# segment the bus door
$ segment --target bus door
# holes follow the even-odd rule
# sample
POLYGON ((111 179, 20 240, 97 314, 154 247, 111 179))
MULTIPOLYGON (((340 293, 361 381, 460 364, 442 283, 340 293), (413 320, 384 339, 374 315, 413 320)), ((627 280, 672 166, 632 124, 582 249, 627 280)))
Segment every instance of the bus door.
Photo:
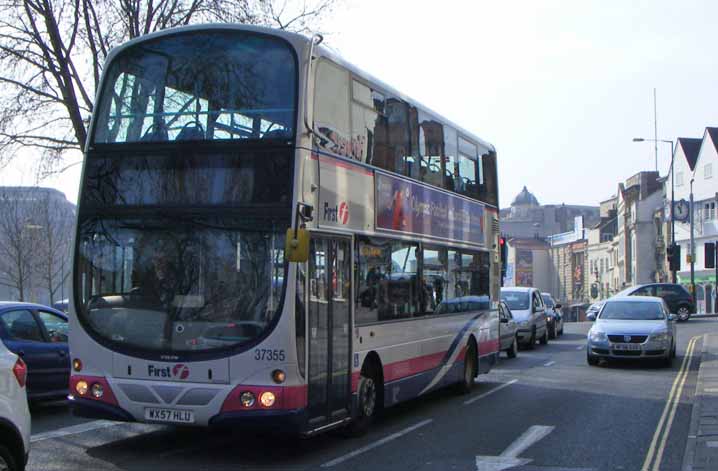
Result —
POLYGON ((308 330, 309 335, 308 370, 308 403, 309 425, 315 428, 338 421, 349 416, 351 389, 350 353, 351 265, 351 242, 349 238, 341 238, 313 235, 311 240, 308 272, 309 286, 308 330))

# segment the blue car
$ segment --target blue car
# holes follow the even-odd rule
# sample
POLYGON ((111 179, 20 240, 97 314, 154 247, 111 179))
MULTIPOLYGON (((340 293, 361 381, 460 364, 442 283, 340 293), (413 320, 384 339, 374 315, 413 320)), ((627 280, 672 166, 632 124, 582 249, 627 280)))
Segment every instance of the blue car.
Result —
POLYGON ((70 370, 70 362, 68 346, 68 318, 64 313, 52 308, 35 304, 15 302, 0 302, 0 338, 8 349, 22 358, 28 367, 27 382, 27 392, 29 400, 36 400, 67 396, 70 370))

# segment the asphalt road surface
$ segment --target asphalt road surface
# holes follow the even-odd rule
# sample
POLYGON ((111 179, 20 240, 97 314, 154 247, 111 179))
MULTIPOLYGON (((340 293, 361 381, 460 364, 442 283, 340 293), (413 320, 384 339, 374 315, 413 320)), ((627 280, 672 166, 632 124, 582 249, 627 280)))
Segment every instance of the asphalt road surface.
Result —
POLYGON ((564 336, 532 351, 521 351, 515 361, 504 358, 489 375, 482 375, 473 393, 461 396, 452 390, 443 390, 387 410, 364 437, 348 438, 332 433, 305 440, 293 440, 246 433, 94 421, 71 417, 63 401, 33 406, 33 440, 29 470, 247 470, 251 469, 272 470, 331 469, 344 470, 492 470, 511 469, 523 471, 620 470, 679 470, 686 442, 701 346, 700 334, 718 331, 718 319, 695 319, 678 325, 678 355, 671 368, 626 362, 589 368, 585 358, 585 336, 591 324, 567 324, 564 336))

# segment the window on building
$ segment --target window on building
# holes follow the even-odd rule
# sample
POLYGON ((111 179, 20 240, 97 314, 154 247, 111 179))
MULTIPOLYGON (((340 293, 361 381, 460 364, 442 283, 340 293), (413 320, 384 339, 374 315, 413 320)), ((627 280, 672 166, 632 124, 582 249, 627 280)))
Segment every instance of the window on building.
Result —
POLYGON ((675 185, 678 186, 682 186, 684 183, 684 176, 683 172, 677 172, 675 178, 675 185))
POLYGON ((715 202, 704 203, 703 214, 703 219, 706 220, 712 220, 716 218, 715 206, 715 202))
POLYGON ((709 163, 704 166, 704 177, 705 179, 709 179, 712 178, 712 163, 709 163))

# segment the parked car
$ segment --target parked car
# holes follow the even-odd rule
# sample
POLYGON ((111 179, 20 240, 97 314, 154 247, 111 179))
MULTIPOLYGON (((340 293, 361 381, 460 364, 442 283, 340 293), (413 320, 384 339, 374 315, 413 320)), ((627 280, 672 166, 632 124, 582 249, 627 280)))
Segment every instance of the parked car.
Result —
POLYGON ((691 315, 696 313, 696 304, 694 298, 684 286, 678 284, 664 283, 656 283, 650 284, 640 285, 625 289, 615 296, 653 296, 661 298, 667 303, 670 313, 677 314, 677 321, 687 321, 691 315))
POLYGON ((64 313, 52 308, 35 304, 12 302, 2 302, 0 306, 0 338, 5 346, 24 360, 28 367, 27 394, 29 399, 34 400, 66 396, 68 392, 70 365, 68 346, 68 318, 64 313))
POLYGON ((675 316, 669 312, 667 304, 661 298, 644 296, 617 296, 607 300, 597 316, 591 315, 588 319, 597 321, 589 331, 587 339, 587 361, 589 365, 597 365, 600 359, 619 358, 660 359, 666 366, 670 365, 676 353, 676 343, 675 316))
POLYGON ((598 302, 591 304, 586 311, 586 315, 587 317, 592 314, 595 316, 596 315, 597 315, 600 310, 605 302, 606 301, 598 301, 598 302))
POLYGON ((535 288, 523 287, 501 288, 501 298, 511 310, 514 320, 517 322, 518 328, 517 332, 519 343, 533 349, 537 339, 544 345, 548 343, 548 332, 545 313, 545 307, 539 290, 535 288))
POLYGON ((499 313, 500 323, 499 327, 500 351, 506 351, 508 358, 515 358, 517 355, 518 349, 517 326, 510 309, 502 300, 499 304, 499 313))
POLYGON ((553 339, 563 334, 564 328, 564 324, 563 317, 560 310, 562 306, 559 302, 557 304, 550 293, 541 293, 542 299, 544 303, 547 323, 549 331, 549 338, 553 339))
POLYGON ((23 471, 27 462, 30 443, 31 420, 26 392, 27 367, 23 360, 0 343, 0 470, 23 471))

